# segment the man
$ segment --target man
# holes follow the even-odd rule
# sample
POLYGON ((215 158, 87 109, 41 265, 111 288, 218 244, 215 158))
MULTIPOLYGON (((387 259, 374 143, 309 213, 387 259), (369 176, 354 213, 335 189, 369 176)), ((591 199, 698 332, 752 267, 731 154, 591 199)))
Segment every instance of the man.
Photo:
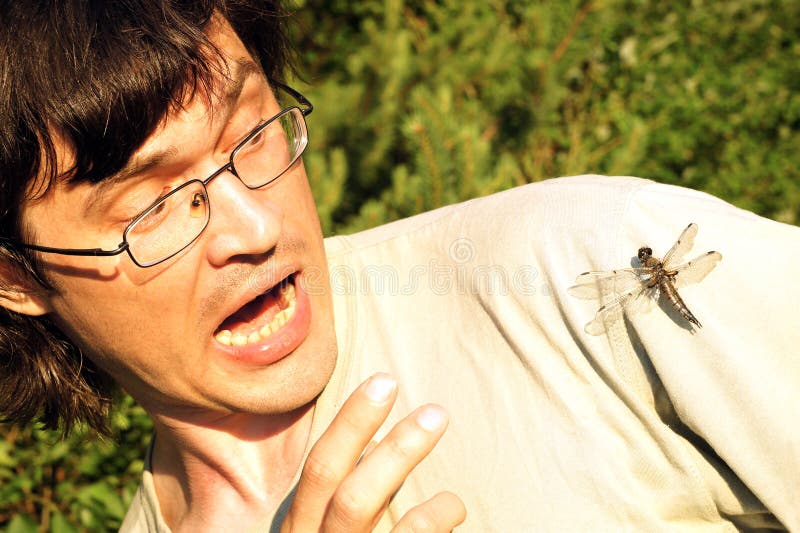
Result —
POLYGON ((323 240, 302 163, 310 101, 282 83, 286 47, 278 6, 254 7, 242 2, 193 2, 181 6, 145 1, 90 5, 60 1, 57 9, 3 5, 2 250, 4 411, 14 420, 28 420, 41 409, 50 425, 84 418, 100 425, 113 379, 152 414, 156 430, 143 480, 122 529, 126 531, 373 531, 448 531, 463 521, 468 531, 719 529, 800 527, 797 438, 798 335, 788 307, 800 291, 790 261, 763 261, 776 245, 784 257, 800 257, 798 229, 766 221, 701 194, 627 178, 556 180, 425 214, 352 237, 323 240), (609 325, 606 336, 588 338, 580 328, 594 311, 565 293, 579 271, 619 266, 643 240, 668 244, 691 220, 700 224, 699 246, 721 250, 723 264, 686 295, 705 328, 694 335, 665 312, 651 312, 609 325))

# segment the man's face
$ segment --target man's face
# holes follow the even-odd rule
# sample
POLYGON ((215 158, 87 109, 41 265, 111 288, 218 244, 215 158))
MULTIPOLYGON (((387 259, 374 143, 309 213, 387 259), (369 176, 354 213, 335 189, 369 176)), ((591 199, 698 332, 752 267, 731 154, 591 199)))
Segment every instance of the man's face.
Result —
MULTIPOLYGON (((204 232, 194 243, 177 256, 151 268, 138 268, 125 253, 112 257, 75 257, 45 254, 44 267, 56 290, 46 299, 54 320, 82 350, 151 412, 191 419, 204 413, 274 413, 290 411, 311 401, 328 382, 337 354, 322 235, 302 162, 263 189, 250 190, 228 171, 208 183, 211 218, 204 232), (291 303, 295 301, 286 321, 276 315, 291 303), (296 286, 295 295, 277 288, 281 283, 296 286)), ((231 76, 217 96, 196 96, 182 111, 171 114, 128 163, 132 169, 148 159, 150 163, 111 185, 57 183, 44 198, 24 207, 22 222, 34 231, 36 244, 66 248, 117 248, 127 222, 159 196, 190 179, 204 179, 228 160, 231 152, 254 127, 280 110, 263 74, 254 67, 252 59, 228 25, 221 22, 211 33, 212 39, 226 56, 231 76)))

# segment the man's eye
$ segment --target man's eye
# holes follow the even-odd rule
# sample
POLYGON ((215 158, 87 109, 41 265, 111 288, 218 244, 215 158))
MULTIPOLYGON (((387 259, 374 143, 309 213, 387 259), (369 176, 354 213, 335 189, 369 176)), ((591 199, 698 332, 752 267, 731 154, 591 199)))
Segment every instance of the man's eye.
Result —
POLYGON ((156 217, 160 215, 166 208, 166 202, 161 201, 154 209, 153 209, 149 212, 147 216, 150 217, 156 217))
POLYGON ((248 147, 256 147, 263 143, 266 135, 265 130, 261 130, 253 137, 248 141, 248 147))
POLYGON ((135 226, 135 231, 138 233, 147 232, 160 225, 167 216, 172 207, 172 197, 168 197, 161 200, 158 204, 153 207, 143 216, 136 221, 135 226))
POLYGON ((197 218, 204 217, 207 209, 207 200, 204 194, 200 192, 195 192, 191 198, 189 213, 192 218, 197 218))

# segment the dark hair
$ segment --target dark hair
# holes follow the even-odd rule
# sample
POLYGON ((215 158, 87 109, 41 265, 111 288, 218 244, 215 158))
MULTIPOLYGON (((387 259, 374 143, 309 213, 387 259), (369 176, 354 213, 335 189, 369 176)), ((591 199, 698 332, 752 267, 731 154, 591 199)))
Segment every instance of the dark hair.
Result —
MULTIPOLYGON (((213 89, 212 79, 221 67, 219 55, 204 33, 216 13, 226 18, 270 79, 281 80, 290 63, 290 49, 285 31, 286 15, 279 0, 57 0, 38 2, 0 1, 0 212, 0 291, 15 290, 26 285, 53 290, 32 254, 9 243, 24 241, 27 233, 21 225, 20 209, 24 202, 44 195, 57 178, 75 182, 98 182, 121 169, 169 112, 178 108, 196 93, 213 89), (57 142, 69 146, 75 159, 71 169, 59 169, 55 147, 57 142)), ((39 416, 46 427, 70 429, 75 422, 84 421, 103 432, 114 388, 111 379, 81 354, 79 349, 46 317, 29 317, 1 307, 0 314, 0 412, 8 422, 27 423, 39 416)))

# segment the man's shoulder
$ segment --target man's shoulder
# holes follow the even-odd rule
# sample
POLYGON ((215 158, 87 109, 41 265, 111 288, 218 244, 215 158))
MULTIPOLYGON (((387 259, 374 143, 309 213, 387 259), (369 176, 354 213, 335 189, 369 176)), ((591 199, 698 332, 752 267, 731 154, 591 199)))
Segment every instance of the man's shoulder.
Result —
POLYGON ((632 192, 654 183, 641 178, 621 176, 581 175, 546 180, 520 186, 486 196, 443 207, 347 236, 338 236, 326 238, 326 246, 330 259, 359 250, 391 245, 395 240, 424 239, 428 240, 433 236, 459 238, 481 238, 492 239, 517 234, 526 227, 542 230, 545 224, 549 227, 578 226, 591 223, 588 219, 608 218, 608 215, 623 210, 632 192))

